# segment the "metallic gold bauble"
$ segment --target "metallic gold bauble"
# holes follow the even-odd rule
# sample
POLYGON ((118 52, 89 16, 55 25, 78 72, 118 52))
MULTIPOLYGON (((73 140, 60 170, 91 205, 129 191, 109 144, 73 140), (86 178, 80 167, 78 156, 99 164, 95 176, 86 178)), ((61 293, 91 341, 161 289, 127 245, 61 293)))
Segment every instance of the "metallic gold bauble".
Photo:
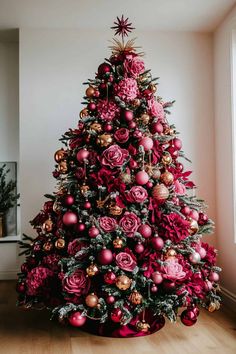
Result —
POLYGON ((149 90, 151 90, 154 94, 157 90, 157 86, 154 84, 150 84, 149 86, 149 90))
POLYGON ((95 276, 99 271, 99 270, 96 264, 91 264, 88 268, 87 266, 86 272, 89 277, 95 276))
POLYGON ((51 219, 47 219, 43 224, 43 225, 42 227, 45 232, 47 232, 47 233, 52 231, 53 227, 53 223, 51 219))
POLYGON ((118 276, 116 280, 116 286, 121 290, 126 290, 131 286, 132 280, 128 277, 125 275, 120 275, 122 276, 118 276))
POLYGON ((190 224, 190 226, 188 230, 191 236, 192 235, 193 235, 197 233, 199 229, 199 227, 197 221, 193 219, 189 218, 190 224))
POLYGON ((170 165, 172 162, 172 158, 170 154, 169 153, 165 153, 162 158, 162 163, 166 165, 170 165))
POLYGON ((137 305, 141 304, 142 302, 143 297, 142 296, 137 290, 135 290, 130 294, 129 299, 129 300, 132 304, 137 305))
POLYGON ((142 114, 139 120, 145 125, 147 125, 148 124, 150 120, 150 116, 146 113, 145 113, 143 114, 142 114))
POLYGON ((58 249, 63 249, 65 246, 65 240, 61 238, 60 238, 58 239, 57 239, 55 243, 55 247, 58 249))
POLYGON ((83 108, 85 109, 81 110, 80 115, 79 113, 81 119, 82 118, 89 116, 89 113, 87 108, 83 108))
POLYGON ((166 258, 175 258, 177 254, 177 252, 173 249, 169 249, 166 254, 166 258))
POLYGON ((159 184, 155 186, 154 187, 152 191, 152 195, 156 200, 160 202, 164 202, 169 196, 169 191, 167 187, 163 184, 159 184))
POLYGON ((174 177, 172 173, 168 171, 166 171, 162 173, 160 177, 160 179, 166 186, 170 186, 173 182, 174 181, 174 177))
POLYGON ((122 214, 123 210, 124 209, 120 207, 116 204, 117 203, 113 201, 113 202, 110 203, 108 207, 109 211, 109 214, 117 216, 122 214))
POLYGON ((89 189, 90 189, 88 185, 84 184, 80 187, 80 188, 81 193, 83 194, 87 193, 89 189))
POLYGON ((54 158, 57 163, 64 159, 66 153, 64 149, 59 149, 61 150, 57 150, 54 155, 54 158))
POLYGON ((87 97, 92 98, 94 95, 95 91, 94 87, 90 86, 86 89, 86 95, 87 97))
POLYGON ((143 320, 142 321, 138 321, 136 324, 136 327, 138 331, 147 332, 149 331, 150 325, 146 322, 143 320))
POLYGON ((44 243, 43 247, 44 251, 48 252, 52 250, 53 248, 53 243, 49 241, 45 243, 44 243))
POLYGON ((63 160, 59 162, 58 169, 60 173, 66 173, 68 169, 67 167, 67 163, 66 160, 63 160))
POLYGON ((131 182, 131 174, 127 173, 123 173, 122 175, 121 173, 121 180, 126 184, 132 183, 131 182))
POLYGON ((57 201, 55 201, 53 205, 53 210, 54 212, 59 214, 61 211, 61 204, 57 201))
POLYGON ((96 132, 101 132, 102 131, 102 127, 100 123, 96 122, 94 122, 90 125, 90 129, 96 132))
POLYGON ((138 107, 139 107, 141 103, 140 99, 137 98, 132 101, 133 106, 138 107))
POLYGON ((98 298, 94 293, 90 293, 92 294, 87 295, 85 299, 85 302, 87 306, 93 308, 97 306, 98 304, 99 299, 98 298))
POLYGON ((123 247, 123 240, 118 237, 114 240, 113 241, 113 245, 115 249, 119 249, 123 247))
POLYGON ((106 147, 110 145, 111 143, 112 145, 113 140, 112 136, 109 134, 101 134, 103 135, 98 136, 97 140, 97 144, 101 146, 102 147, 106 147))

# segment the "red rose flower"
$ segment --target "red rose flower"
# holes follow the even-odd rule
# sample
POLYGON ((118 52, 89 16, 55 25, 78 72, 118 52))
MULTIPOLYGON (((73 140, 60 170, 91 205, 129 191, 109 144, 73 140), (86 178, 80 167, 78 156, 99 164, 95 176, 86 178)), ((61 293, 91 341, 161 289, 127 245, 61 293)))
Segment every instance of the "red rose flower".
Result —
POLYGON ((62 283, 63 287, 63 291, 67 293, 72 294, 77 297, 79 297, 87 294, 90 287, 90 280, 86 275, 85 271, 78 268, 75 272, 68 276, 64 278, 62 283))
POLYGON ((127 271, 128 271, 132 272, 136 266, 137 264, 135 260, 133 259, 131 255, 125 252, 121 252, 116 255, 116 263, 120 269, 127 271))
POLYGON ((159 234, 162 238, 166 239, 170 239, 173 242, 177 243, 189 236, 189 231, 188 233, 189 226, 189 222, 178 215, 179 214, 173 213, 171 213, 167 215, 161 215, 160 219, 159 230, 159 234))
POLYGON ((128 151, 126 149, 122 149, 117 145, 111 145, 110 147, 105 150, 102 154, 102 158, 101 163, 110 167, 111 168, 121 167, 123 164, 127 159, 129 155, 128 151))
POLYGON ((41 266, 32 269, 28 274, 26 280, 26 285, 27 289, 26 291, 27 295, 31 296, 35 296, 44 294, 49 286, 50 280, 53 276, 53 271, 45 267, 41 266))
POLYGON ((138 228, 141 223, 140 219, 137 215, 132 212, 125 212, 122 218, 120 219, 119 224, 119 225, 127 235, 129 237, 133 237, 134 233, 136 232, 138 228))
MULTIPOLYGON (((88 245, 86 242, 82 241, 79 239, 75 239, 69 243, 68 246, 67 250, 69 255, 74 256, 80 251, 81 251, 83 248, 85 252, 85 250, 88 245)), ((86 251, 84 254, 77 257, 75 258, 84 259, 87 255, 86 251)))
POLYGON ((102 229, 107 232, 111 232, 115 230, 117 226, 117 223, 115 219, 111 217, 103 216, 105 217, 100 217, 99 220, 99 224, 102 229))
POLYGON ((147 199, 148 195, 147 190, 141 186, 133 186, 128 192, 126 196, 126 197, 129 202, 138 203, 142 203, 147 199))
POLYGON ((129 137, 129 130, 125 128, 121 128, 117 130, 114 135, 115 140, 119 143, 124 143, 128 141, 129 137))

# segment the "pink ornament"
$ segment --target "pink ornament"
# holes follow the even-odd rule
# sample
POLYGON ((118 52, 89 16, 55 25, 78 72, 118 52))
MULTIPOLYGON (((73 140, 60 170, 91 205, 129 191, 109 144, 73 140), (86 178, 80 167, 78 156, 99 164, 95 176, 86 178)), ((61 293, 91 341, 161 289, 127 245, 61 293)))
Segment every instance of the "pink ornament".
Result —
POLYGON ((204 284, 205 291, 207 292, 211 291, 213 287, 212 283, 208 280, 206 280, 204 284))
POLYGON ((189 326, 190 326, 194 325, 197 321, 197 317, 194 313, 193 311, 189 310, 184 310, 181 314, 181 321, 184 325, 189 326))
POLYGON ((139 243, 135 245, 135 252, 139 254, 140 254, 144 251, 144 247, 142 243, 139 243))
POLYGON ((129 165, 131 169, 133 169, 137 168, 138 165, 136 161, 131 158, 129 162, 129 165))
POLYGON ((86 228, 84 223, 80 223, 76 226, 78 227, 76 228, 78 232, 83 232, 85 229, 86 228))
POLYGON ((203 213, 199 213, 199 219, 198 221, 199 225, 205 225, 208 221, 209 218, 208 218, 207 214, 203 213))
POLYGON ((149 178, 149 175, 144 171, 139 171, 135 176, 135 178, 136 182, 140 185, 144 185, 148 182, 149 178))
POLYGON ((186 216, 188 216, 190 214, 191 210, 188 206, 185 206, 181 208, 181 213, 182 213, 186 216))
POLYGON ((123 315, 121 309, 117 308, 115 308, 111 313, 111 320, 114 322, 119 323, 121 320, 123 315))
POLYGON ((163 131, 164 129, 162 124, 157 122, 155 124, 154 122, 151 126, 151 133, 153 134, 157 133, 159 134, 163 133, 163 131))
POLYGON ((132 121, 133 119, 133 111, 128 110, 124 110, 122 113, 122 118, 123 118, 128 122, 132 121))
POLYGON ((172 144, 177 150, 181 150, 182 146, 182 141, 180 139, 176 138, 174 138, 172 142, 172 144))
POLYGON ((206 248, 200 247, 200 250, 199 248, 198 252, 200 255, 201 259, 204 259, 206 257, 207 253, 205 249, 206 248))
POLYGON ((111 132, 113 129, 112 125, 108 123, 107 122, 104 126, 104 131, 107 132, 111 132))
POLYGON ((90 102, 87 107, 89 111, 95 111, 96 109, 96 104, 94 102, 90 102))
POLYGON ((87 200, 84 204, 84 208, 86 209, 90 209, 91 207, 91 203, 88 201, 87 200))
POLYGON ((149 181, 146 183, 146 187, 150 189, 151 188, 153 187, 153 183, 150 181, 149 181))
POLYGON ((98 228, 97 228, 94 226, 92 226, 89 230, 88 232, 90 237, 92 238, 96 238, 99 234, 99 232, 98 228))
POLYGON ((191 218, 197 221, 198 221, 199 217, 199 215, 197 211, 193 209, 193 210, 190 211, 189 216, 191 218))
POLYGON ((112 250, 106 249, 102 249, 98 254, 98 258, 97 256, 98 262, 102 265, 107 265, 112 263, 113 259, 113 255, 111 251, 112 250))
POLYGON ((16 286, 16 291, 19 293, 24 293, 26 289, 25 284, 23 281, 22 283, 18 283, 16 286))
POLYGON ((140 146, 143 146, 144 150, 147 151, 151 150, 153 147, 153 141, 152 139, 148 137, 145 137, 141 139, 139 143, 140 146))
POLYGON ((77 215, 73 212, 71 211, 67 211, 63 216, 63 221, 64 225, 69 226, 76 224, 78 221, 77 215))
POLYGON ((66 206, 70 206, 74 204, 74 197, 71 195, 69 194, 65 196, 64 199, 64 203, 66 206))
POLYGON ((82 316, 81 312, 78 311, 76 312, 71 313, 68 319, 70 324, 75 327, 80 327, 84 325, 86 321, 86 317, 84 316, 82 316))
POLYGON ((190 262, 194 264, 198 264, 201 260, 200 254, 198 252, 194 252, 190 254, 189 258, 190 262))
POLYGON ((164 247, 164 242, 162 238, 160 237, 153 237, 151 241, 152 243, 152 245, 154 249, 159 251, 163 249, 162 248, 164 247))
POLYGON ((219 274, 215 272, 211 272, 209 276, 209 280, 212 282, 218 282, 220 277, 219 278, 219 274))
POLYGON ((105 274, 104 275, 104 279, 105 283, 110 284, 111 284, 115 283, 116 279, 116 277, 115 273, 111 272, 113 271, 109 271, 105 274))
POLYGON ((151 290, 152 293, 156 293, 158 291, 158 287, 156 285, 152 285, 151 290))
POLYGON ((152 273, 151 277, 152 279, 155 284, 159 284, 162 283, 163 279, 162 274, 156 271, 152 273))
POLYGON ((106 299, 107 304, 113 304, 115 301, 115 297, 111 295, 109 295, 106 299))
POLYGON ((89 151, 85 149, 80 149, 82 150, 79 150, 76 156, 77 160, 81 163, 85 160, 88 159, 89 153, 89 151))
POLYGON ((152 234, 152 230, 150 226, 146 224, 142 224, 138 229, 138 232, 145 238, 149 238, 152 234))
POLYGON ((136 129, 133 133, 133 136, 136 138, 141 138, 142 136, 142 132, 140 130, 136 129))
POLYGON ((131 122, 130 121, 128 125, 130 129, 135 129, 137 125, 136 122, 132 121, 131 122))

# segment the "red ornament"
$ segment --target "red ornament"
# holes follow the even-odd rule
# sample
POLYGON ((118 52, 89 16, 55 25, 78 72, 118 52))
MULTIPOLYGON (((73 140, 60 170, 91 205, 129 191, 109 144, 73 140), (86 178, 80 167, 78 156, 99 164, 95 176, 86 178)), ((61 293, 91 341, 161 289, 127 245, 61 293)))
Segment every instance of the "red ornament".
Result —
POLYGON ((105 283, 110 284, 111 284, 115 283, 116 279, 116 277, 115 273, 111 272, 113 271, 109 271, 105 274, 104 275, 104 279, 105 283))
POLYGON ((84 231, 86 227, 84 223, 79 223, 76 228, 78 232, 83 232, 84 231))
POLYGON ((150 189, 151 188, 153 187, 153 183, 150 181, 149 181, 146 183, 146 187, 150 189))
POLYGON ((89 111, 95 111, 96 109, 96 104, 93 102, 89 102, 88 106, 87 107, 89 111))
POLYGON ((108 123, 107 122, 104 126, 104 131, 107 132, 111 132, 113 129, 112 125, 108 123))
POLYGON ((80 149, 82 150, 79 150, 76 156, 77 160, 81 163, 85 161, 83 160, 87 160, 89 156, 89 151, 85 149, 80 149))
POLYGON ((105 63, 100 64, 98 68, 98 77, 102 77, 106 74, 112 72, 112 68, 108 63, 104 62, 105 63))
POLYGON ((115 301, 115 297, 111 295, 109 295, 106 299, 107 304, 111 304, 110 305, 114 303, 115 301))
POLYGON ((27 273, 29 271, 29 267, 27 263, 25 261, 21 266, 21 272, 23 273, 27 273))
POLYGON ((183 324, 187 326, 191 326, 195 324, 197 321, 197 317, 194 313, 193 311, 186 309, 188 310, 184 310, 181 314, 181 320, 183 324))
POLYGON ((150 226, 146 224, 142 224, 138 229, 138 232, 145 238, 149 238, 152 234, 152 230, 150 226))
POLYGON ((19 293, 24 293, 26 289, 25 283, 23 282, 19 283, 16 285, 16 291, 19 293))
POLYGON ((74 204, 74 197, 71 195, 69 194, 65 196, 63 202, 64 200, 64 204, 67 206, 70 206, 74 204))
POLYGON ((151 133, 153 134, 157 133, 159 134, 163 133, 163 131, 164 129, 162 124, 157 122, 155 124, 154 122, 151 126, 151 133))
POLYGON ((84 325, 86 321, 86 316, 82 316, 81 312, 78 311, 76 312, 71 313, 68 319, 69 323, 73 326, 76 327, 80 327, 84 325))
POLYGON ((111 313, 111 320, 114 322, 119 323, 121 320, 123 315, 121 309, 117 308, 115 308, 111 313))
POLYGON ((185 206, 181 208, 181 213, 182 213, 186 216, 188 216, 190 214, 191 210, 188 206, 185 206))
POLYGON ((135 137, 136 138, 141 138, 143 135, 141 131, 137 129, 136 129, 133 134, 135 137))
POLYGON ((149 178, 149 175, 144 171, 139 171, 135 176, 135 178, 136 182, 140 185, 144 185, 148 182, 149 178))
POLYGON ((122 117, 125 121, 129 122, 132 121, 134 116, 133 115, 133 111, 128 110, 124 110, 123 112, 122 110, 122 117))
POLYGON ((130 129, 135 129, 137 125, 136 122, 132 121, 131 122, 130 121, 128 125, 130 129))
POLYGON ((148 137, 145 137, 141 139, 139 143, 140 146, 143 146, 144 150, 147 151, 151 150, 153 147, 153 141, 152 139, 148 137))
POLYGON ((90 209, 91 207, 91 203, 88 201, 87 200, 84 204, 84 208, 86 209, 90 209))
POLYGON ((162 274, 156 271, 152 273, 151 276, 152 279, 155 284, 159 284, 162 283, 163 279, 162 274))
POLYGON ((111 250, 105 248, 103 249, 99 252, 97 257, 98 261, 101 265, 107 265, 112 263, 113 259, 113 255, 111 251, 111 250))
POLYGON ((199 215, 197 211, 193 209, 194 210, 191 210, 188 216, 193 219, 197 221, 198 221, 199 217, 199 215))
POLYGON ((151 290, 152 293, 156 293, 158 291, 158 287, 156 285, 152 285, 151 290))
POLYGON ((207 223, 208 222, 208 218, 207 214, 203 213, 199 213, 199 217, 198 224, 202 226, 203 225, 207 223))
POLYGON ((162 250, 164 246, 164 242, 162 238, 157 236, 155 237, 153 237, 151 241, 152 243, 153 248, 158 251, 162 250))
POLYGON ((200 311, 198 307, 196 306, 192 306, 194 307, 190 307, 189 310, 192 311, 195 316, 199 316, 200 311))
POLYGON ((67 211, 63 216, 63 221, 64 225, 69 226, 76 224, 78 221, 77 215, 73 212, 71 211, 67 211))
POLYGON ((144 250, 144 245, 141 243, 139 243, 135 245, 135 252, 139 254, 141 254, 144 250))
POLYGON ((99 234, 99 229, 94 226, 92 226, 89 230, 88 232, 90 237, 92 238, 96 238, 99 234))
POLYGON ((179 151, 178 150, 177 151, 175 147, 171 146, 166 150, 170 153, 170 154, 173 159, 177 159, 179 155, 179 151))
POLYGON ((182 146, 182 141, 180 139, 176 138, 174 138, 172 142, 172 144, 177 150, 181 150, 182 146))

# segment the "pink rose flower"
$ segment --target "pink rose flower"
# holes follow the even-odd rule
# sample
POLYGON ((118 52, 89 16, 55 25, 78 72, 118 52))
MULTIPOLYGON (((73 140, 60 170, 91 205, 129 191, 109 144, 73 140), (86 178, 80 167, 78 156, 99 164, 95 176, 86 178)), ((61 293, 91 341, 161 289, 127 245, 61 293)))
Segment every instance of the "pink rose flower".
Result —
POLYGON ((106 121, 112 121, 116 116, 119 113, 120 109, 116 104, 116 103, 110 100, 99 100, 97 103, 97 108, 98 116, 102 119, 106 121))
POLYGON ((182 183, 177 180, 174 183, 174 185, 175 191, 177 195, 184 195, 186 193, 186 189, 183 183, 182 183))
POLYGON ((68 276, 64 278, 62 284, 63 288, 63 292, 64 291, 77 297, 79 297, 87 294, 90 287, 90 280, 86 275, 85 271, 78 268, 75 272, 68 276))
POLYGON ((163 106, 158 102, 157 102, 155 98, 150 98, 152 99, 148 100, 148 113, 153 116, 161 120, 163 120, 165 116, 163 106))
MULTIPOLYGON (((68 245, 67 251, 70 256, 74 256, 80 251, 83 249, 84 249, 89 245, 86 242, 82 241, 81 240, 77 238, 70 242, 68 245)), ((83 259, 88 255, 85 253, 79 257, 79 259, 83 259)))
POLYGON ((130 76, 136 78, 142 73, 146 70, 145 69, 144 61, 138 57, 134 57, 131 55, 127 55, 124 62, 124 72, 130 76))
POLYGON ((137 264, 135 260, 131 257, 131 255, 125 252, 121 252, 116 255, 116 263, 120 269, 127 271, 128 271, 132 272, 136 266, 137 264))
POLYGON ((111 146, 104 151, 103 150, 101 163, 110 167, 110 168, 121 167, 123 164, 127 159, 129 155, 128 151, 126 149, 122 149, 117 145, 111 145, 111 146))
POLYGON ((111 232, 115 230, 117 226, 117 223, 115 219, 111 217, 103 216, 105 217, 100 217, 99 220, 99 224, 102 229, 107 232, 111 232))
POLYGON ((42 295, 49 286, 50 280, 53 276, 53 271, 45 267, 41 266, 32 269, 28 274, 26 280, 27 292, 26 290, 27 295, 32 296, 42 295))
POLYGON ((134 233, 136 232, 138 228, 141 223, 140 219, 137 215, 132 212, 125 212, 122 218, 120 219, 119 224, 119 225, 127 235, 129 237, 133 237, 134 233))
POLYGON ((146 189, 141 186, 134 186, 128 191, 127 195, 127 199, 129 202, 138 203, 142 203, 148 198, 148 194, 146 189))
POLYGON ((115 85, 114 83, 114 91, 116 95, 120 97, 123 101, 128 102, 132 101, 133 100, 137 97, 138 93, 138 86, 136 80, 131 78, 125 78, 115 85))
POLYGON ((183 279, 186 275, 186 274, 183 270, 183 268, 181 264, 179 264, 177 260, 171 260, 171 259, 164 262, 166 263, 162 268, 163 273, 163 278, 174 281, 183 279))
POLYGON ((129 137, 129 130, 125 128, 121 128, 117 130, 114 135, 115 140, 119 143, 124 143, 128 141, 129 137))

